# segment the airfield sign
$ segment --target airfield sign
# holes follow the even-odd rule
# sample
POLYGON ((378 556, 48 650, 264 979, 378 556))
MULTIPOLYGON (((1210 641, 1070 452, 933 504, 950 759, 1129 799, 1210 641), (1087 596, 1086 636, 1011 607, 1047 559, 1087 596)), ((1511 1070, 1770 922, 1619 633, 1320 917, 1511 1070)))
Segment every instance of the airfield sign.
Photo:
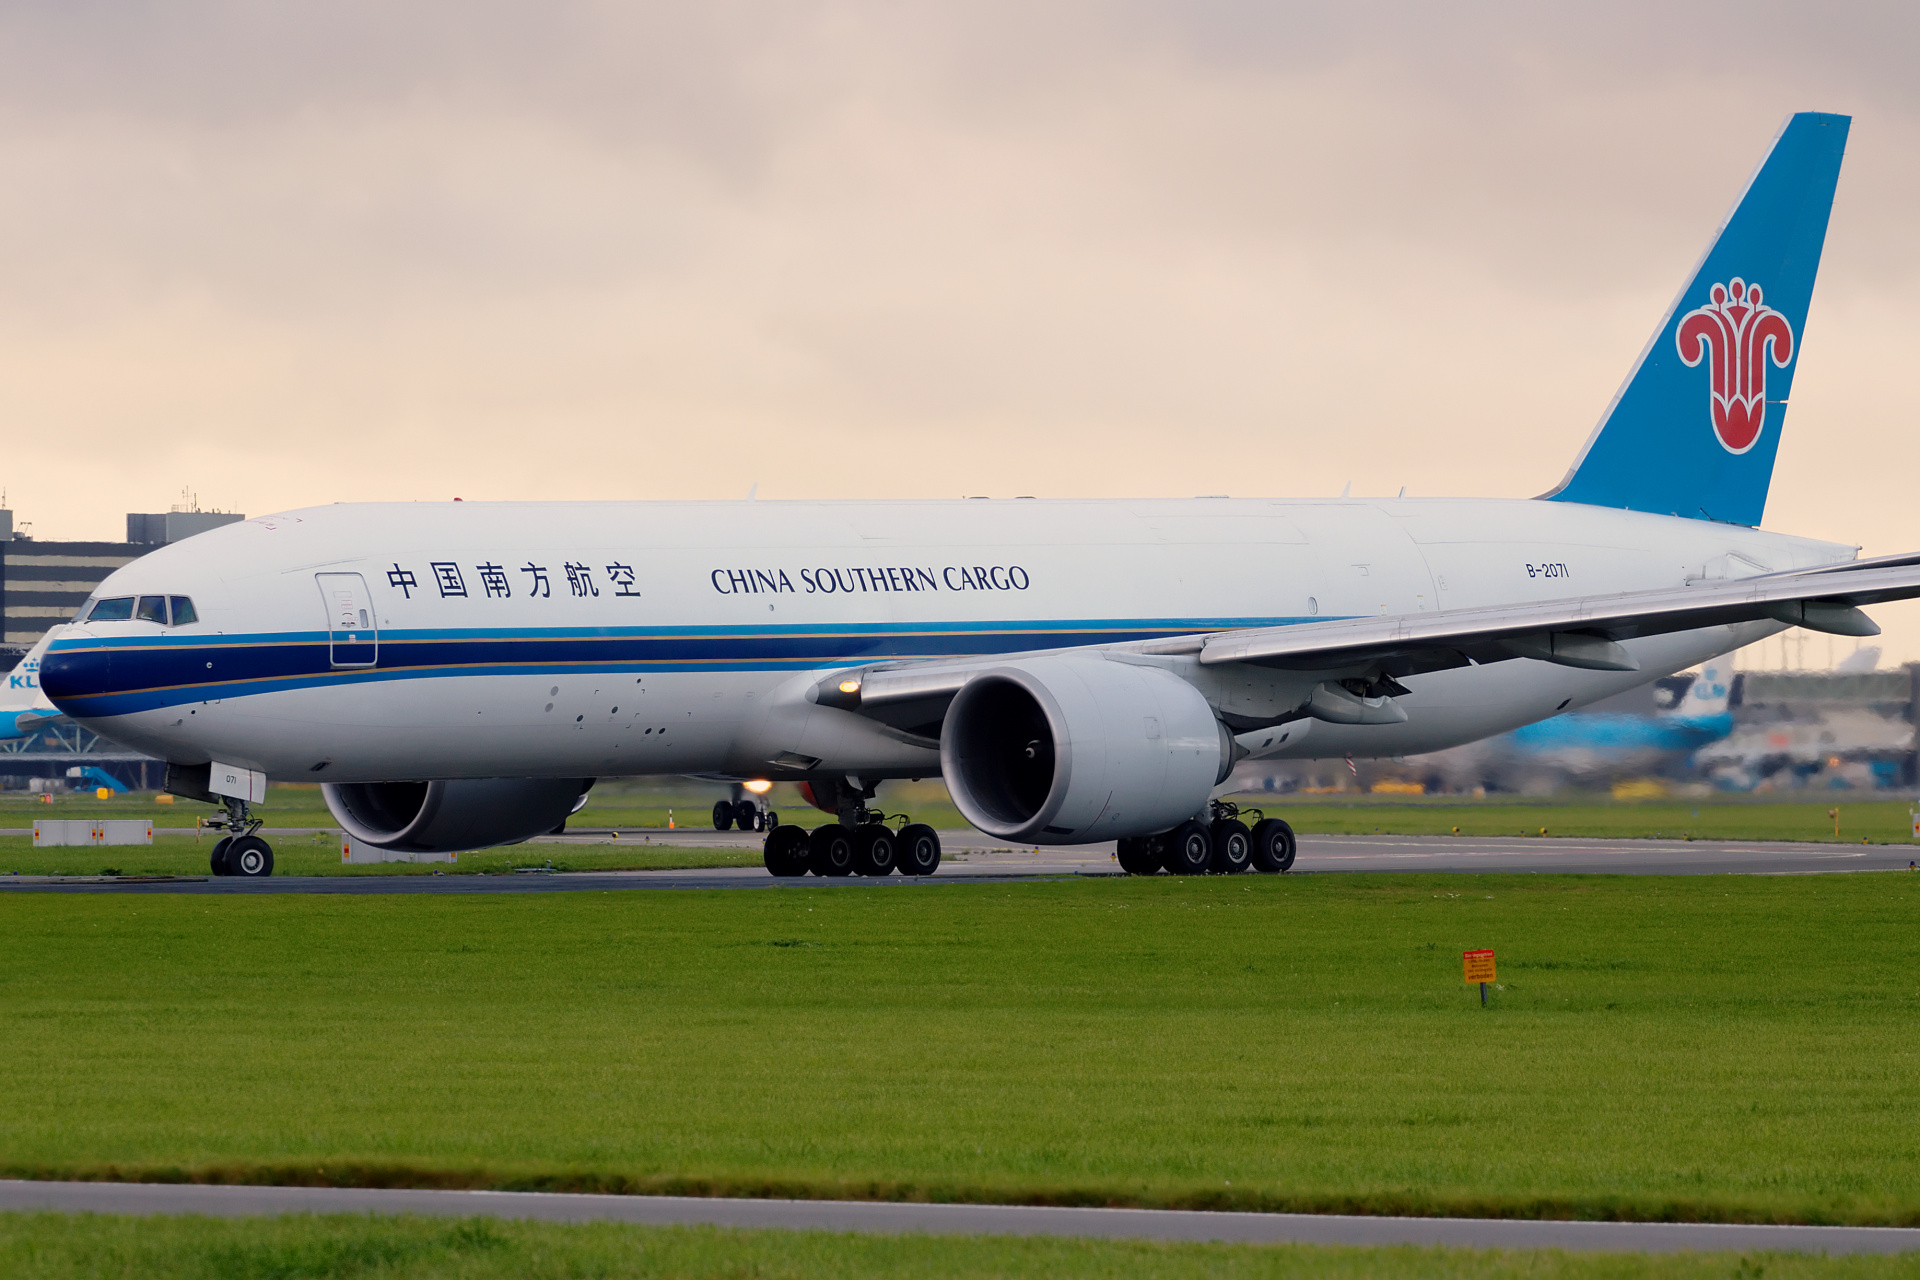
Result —
POLYGON ((1486 984, 1496 981, 1495 953, 1491 950, 1474 950, 1463 953, 1464 980, 1467 985, 1479 984, 1482 1003, 1486 1003, 1486 984))

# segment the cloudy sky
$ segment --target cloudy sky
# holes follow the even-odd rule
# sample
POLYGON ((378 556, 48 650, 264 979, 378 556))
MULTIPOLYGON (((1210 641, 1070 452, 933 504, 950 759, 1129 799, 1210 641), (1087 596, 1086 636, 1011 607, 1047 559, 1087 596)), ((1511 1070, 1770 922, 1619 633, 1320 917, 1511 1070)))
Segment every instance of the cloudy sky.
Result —
MULTIPOLYGON (((127 510, 162 510, 182 497, 246 512, 364 499, 830 496, 1321 494, 1536 494, 1556 483, 1786 114, 1812 108, 1856 115, 1766 524, 1886 551, 1919 549, 1916 355, 1920 348, 1920 21, 1903 5, 1290 5, 1282 3, 826 4, 170 3, 17 2, 0 9, 0 486, 37 537, 120 538, 127 510)), ((1882 608, 1890 659, 1920 659, 1920 605, 1882 608)))

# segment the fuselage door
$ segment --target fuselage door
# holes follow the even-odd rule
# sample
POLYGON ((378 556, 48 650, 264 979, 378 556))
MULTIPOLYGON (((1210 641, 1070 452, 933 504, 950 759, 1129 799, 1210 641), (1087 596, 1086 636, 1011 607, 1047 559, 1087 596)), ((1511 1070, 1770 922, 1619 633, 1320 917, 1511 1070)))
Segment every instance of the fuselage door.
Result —
POLYGON ((357 573, 331 572, 315 574, 327 613, 331 667, 338 668, 373 667, 377 660, 377 627, 371 597, 362 574, 357 573))

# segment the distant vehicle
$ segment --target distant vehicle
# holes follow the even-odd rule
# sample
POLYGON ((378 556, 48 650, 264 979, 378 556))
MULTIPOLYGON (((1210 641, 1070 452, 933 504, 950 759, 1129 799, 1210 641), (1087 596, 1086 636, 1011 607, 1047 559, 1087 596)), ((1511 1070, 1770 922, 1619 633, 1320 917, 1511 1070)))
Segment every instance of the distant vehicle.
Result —
MULTIPOLYGON (((1470 742, 1590 705, 1796 626, 1856 637, 1878 632, 1861 607, 1920 595, 1920 552, 1859 562, 1856 546, 1760 530, 1848 129, 1848 117, 1806 113, 1790 118, 1559 486, 1539 499, 876 500, 763 502, 338 503, 231 524, 161 548, 114 572, 48 650, 42 676, 55 705, 95 732, 167 760, 169 791, 223 805, 215 873, 268 875, 273 859, 253 811, 271 778, 319 783, 332 814, 357 843, 426 853, 516 842, 554 829, 599 777, 690 774, 806 784, 828 822, 767 832, 764 861, 773 875, 930 874, 941 860, 937 833, 869 803, 886 780, 942 777, 960 814, 994 839, 1037 846, 1114 840, 1128 872, 1285 871, 1293 859, 1292 829, 1274 816, 1249 829, 1219 797, 1239 760, 1401 756, 1470 742)), ((1198 421, 1155 447, 1207 455, 1210 437, 1198 421)), ((885 445, 832 467, 885 469, 885 445)))

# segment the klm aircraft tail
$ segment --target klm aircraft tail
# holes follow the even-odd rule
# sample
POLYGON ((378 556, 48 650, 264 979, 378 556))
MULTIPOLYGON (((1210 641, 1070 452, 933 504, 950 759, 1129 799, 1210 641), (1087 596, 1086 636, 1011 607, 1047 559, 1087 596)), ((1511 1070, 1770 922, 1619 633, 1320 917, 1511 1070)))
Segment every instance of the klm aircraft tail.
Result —
POLYGON ((1791 117, 1559 488, 1542 497, 1754 526, 1761 522, 1850 122, 1847 116, 1802 112, 1791 117))
POLYGON ((1731 684, 1733 673, 1726 659, 1722 658, 1706 664, 1691 684, 1675 709, 1673 714, 1690 717, 1719 716, 1729 712, 1731 684))

